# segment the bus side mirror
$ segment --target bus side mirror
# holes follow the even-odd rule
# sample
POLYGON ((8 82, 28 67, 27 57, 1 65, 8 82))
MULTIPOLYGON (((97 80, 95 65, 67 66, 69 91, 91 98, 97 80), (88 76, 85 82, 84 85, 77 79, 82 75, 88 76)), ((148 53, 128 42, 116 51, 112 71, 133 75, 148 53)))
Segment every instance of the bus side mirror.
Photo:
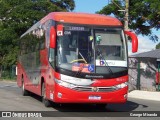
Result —
POLYGON ((125 34, 129 36, 131 38, 132 42, 132 51, 133 53, 137 52, 138 48, 138 39, 135 33, 134 33, 130 31, 125 31, 125 34))
POLYGON ((56 46, 56 31, 54 27, 52 26, 50 30, 50 48, 53 48, 53 50, 56 46))

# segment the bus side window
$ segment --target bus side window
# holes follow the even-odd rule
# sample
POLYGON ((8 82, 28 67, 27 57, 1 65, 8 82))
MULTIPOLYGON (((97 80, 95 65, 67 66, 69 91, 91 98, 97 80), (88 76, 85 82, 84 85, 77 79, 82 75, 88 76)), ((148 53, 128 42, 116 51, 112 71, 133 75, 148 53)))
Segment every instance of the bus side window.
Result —
POLYGON ((50 48, 49 53, 49 61, 53 68, 55 67, 55 49, 50 48))
POLYGON ((43 39, 41 40, 40 41, 40 50, 43 50, 45 48, 45 44, 43 39))
MULTIPOLYGON (((40 42, 40 50, 46 49, 45 48, 45 32, 43 28, 42 28, 39 30, 40 32, 39 38, 40 42)), ((43 25, 42 27, 44 27, 43 25)))

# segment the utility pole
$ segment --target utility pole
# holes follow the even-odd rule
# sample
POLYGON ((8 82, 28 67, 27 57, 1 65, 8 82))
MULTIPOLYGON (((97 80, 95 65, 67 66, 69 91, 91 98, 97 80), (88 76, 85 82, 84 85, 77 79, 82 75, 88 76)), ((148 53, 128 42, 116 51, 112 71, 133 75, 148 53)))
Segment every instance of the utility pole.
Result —
POLYGON ((125 11, 124 24, 124 28, 125 30, 129 30, 128 24, 129 20, 129 0, 125 0, 125 11))
POLYGON ((112 1, 112 3, 120 9, 121 10, 117 10, 125 13, 124 20, 124 28, 125 30, 129 30, 128 24, 129 22, 129 0, 125 0, 125 9, 120 7, 117 3, 116 5, 116 2, 113 0, 112 1))

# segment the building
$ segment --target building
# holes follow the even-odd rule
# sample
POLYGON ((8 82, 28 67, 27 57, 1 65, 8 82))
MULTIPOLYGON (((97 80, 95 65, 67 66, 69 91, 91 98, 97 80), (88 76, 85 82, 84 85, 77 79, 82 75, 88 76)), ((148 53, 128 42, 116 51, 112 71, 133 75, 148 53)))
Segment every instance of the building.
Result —
POLYGON ((129 57, 129 88, 130 90, 137 89, 141 90, 156 91, 158 90, 159 92, 160 84, 159 86, 160 80, 160 76, 159 71, 160 73, 160 49, 155 49, 157 50, 154 50, 147 52, 140 53, 129 57))

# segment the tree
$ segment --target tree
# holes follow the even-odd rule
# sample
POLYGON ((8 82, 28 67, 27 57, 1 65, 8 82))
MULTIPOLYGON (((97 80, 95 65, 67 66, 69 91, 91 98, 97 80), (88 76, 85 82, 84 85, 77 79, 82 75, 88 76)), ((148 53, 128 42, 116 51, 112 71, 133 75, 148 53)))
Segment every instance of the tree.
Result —
MULTIPOLYGON (((154 41, 158 41, 158 37, 152 33, 152 29, 159 30, 160 28, 160 1, 158 0, 130 0, 129 3, 129 28, 133 30, 138 34, 140 34, 145 35, 150 37, 150 39, 154 41)), ((112 0, 112 2, 106 6, 101 10, 96 13, 108 15, 113 14, 120 20, 124 23, 124 13, 117 10, 124 9, 125 9, 125 0, 112 0)))
POLYGON ((160 42, 156 45, 156 49, 160 49, 160 42))
POLYGON ((20 36, 35 23, 45 16, 46 15, 51 12, 58 11, 71 11, 74 9, 75 5, 74 0, 0 0, 0 7, 1 5, 0 14, 0 69, 2 65, 9 66, 10 66, 16 63, 16 59, 18 52, 19 46, 18 48, 19 38, 20 36))

